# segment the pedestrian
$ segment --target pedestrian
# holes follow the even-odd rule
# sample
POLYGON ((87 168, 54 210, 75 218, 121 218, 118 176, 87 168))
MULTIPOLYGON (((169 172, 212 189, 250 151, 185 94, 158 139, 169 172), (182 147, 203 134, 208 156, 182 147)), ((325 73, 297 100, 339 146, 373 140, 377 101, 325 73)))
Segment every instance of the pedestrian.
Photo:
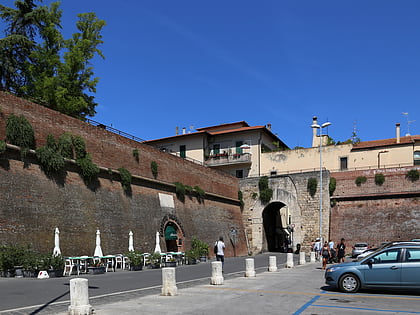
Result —
POLYGON ((346 240, 343 238, 341 238, 341 242, 337 245, 337 254, 338 262, 340 263, 344 262, 345 253, 345 249, 346 247, 344 241, 346 240))
POLYGON ((222 236, 220 236, 218 241, 215 244, 216 248, 217 246, 217 250, 216 257, 217 261, 221 261, 222 263, 222 268, 223 270, 224 262, 224 254, 225 244, 222 236))
POLYGON ((330 239, 328 245, 330 249, 330 254, 329 263, 333 263, 336 262, 336 252, 334 246, 335 245, 333 241, 331 240, 330 239))
POLYGON ((335 246, 334 241, 330 240, 329 241, 328 246, 329 246, 330 250, 333 249, 334 249, 334 244, 335 246))
POLYGON ((324 269, 325 271, 327 263, 331 255, 330 248, 327 242, 325 241, 321 251, 322 261, 322 269, 324 269))
POLYGON ((316 238, 316 240, 313 247, 313 251, 315 252, 315 257, 318 262, 319 260, 319 256, 321 248, 321 243, 320 238, 316 238))

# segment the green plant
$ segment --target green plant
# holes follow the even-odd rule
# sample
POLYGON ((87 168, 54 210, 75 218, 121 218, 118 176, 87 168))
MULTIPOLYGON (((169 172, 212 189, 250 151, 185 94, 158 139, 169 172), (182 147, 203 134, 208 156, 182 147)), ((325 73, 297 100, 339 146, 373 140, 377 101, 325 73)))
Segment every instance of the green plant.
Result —
POLYGON ((41 167, 46 174, 50 175, 54 173, 58 173, 65 167, 65 162, 63 157, 58 151, 58 145, 56 144, 54 136, 49 134, 47 137, 47 141, 46 145, 36 149, 36 154, 41 167))
POLYGON ((138 149, 133 149, 132 153, 133 155, 133 156, 138 163, 139 161, 139 153, 138 149))
POLYGON ((156 252, 151 254, 150 255, 148 258, 149 263, 156 266, 157 265, 161 263, 161 257, 160 253, 156 252))
POLYGON ((331 197, 334 193, 336 189, 336 178, 332 177, 330 178, 329 187, 329 193, 331 197))
POLYGON ((364 176, 358 176, 355 181, 356 185, 359 186, 360 186, 367 181, 367 178, 364 176))
POLYGON ((50 265, 51 269, 58 270, 60 270, 64 268, 65 263, 64 258, 60 255, 56 255, 58 256, 51 256, 50 265))
POLYGON ((76 158, 76 159, 80 159, 85 157, 87 153, 86 150, 86 146, 85 141, 82 137, 77 135, 73 135, 72 138, 73 147, 75 152, 76 158))
POLYGON ((315 178, 309 178, 307 184, 307 190, 311 197, 314 197, 317 190, 317 179, 315 178))
POLYGON ((156 179, 158 175, 158 166, 157 162, 153 161, 151 163, 151 169, 153 177, 156 179))
POLYGON ((238 199, 240 203, 240 207, 243 208, 244 206, 243 195, 242 191, 238 191, 238 199))
POLYGON ((259 186, 260 195, 260 199, 262 203, 267 203, 271 200, 273 193, 272 189, 268 187, 268 177, 266 176, 264 176, 259 179, 258 187, 259 186))
POLYGON ((185 199, 185 187, 182 183, 178 182, 175 182, 174 185, 175 185, 175 189, 176 195, 179 200, 184 201, 185 199))
POLYGON ((72 159, 74 158, 73 147, 73 137, 70 133, 65 133, 61 134, 58 140, 58 150, 63 157, 65 158, 72 159))
POLYGON ((92 162, 90 154, 86 154, 83 158, 79 158, 76 160, 76 164, 80 167, 81 171, 81 175, 85 182, 90 183, 97 179, 99 172, 99 168, 96 164, 92 162))
POLYGON ((121 180, 121 184, 123 189, 126 193, 130 192, 131 188, 132 176, 130 172, 127 169, 123 168, 119 168, 118 170, 120 174, 121 180))
POLYGON ((251 196, 251 198, 255 200, 256 198, 257 200, 258 194, 259 193, 254 192, 253 192, 251 196))
POLYGON ((193 187, 192 187, 189 185, 185 185, 184 188, 185 188, 185 192, 190 195, 192 194, 194 190, 193 187))
POLYGON ((416 169, 412 169, 407 172, 406 177, 408 179, 412 182, 419 180, 420 174, 419 176, 419 171, 416 169))
POLYGON ((196 186, 195 185, 194 190, 197 196, 198 201, 201 202, 204 200, 205 196, 205 191, 198 186, 196 186))
POLYGON ((35 137, 33 129, 31 125, 28 121, 24 116, 16 116, 12 113, 8 118, 6 124, 6 140, 12 144, 20 147, 22 157, 26 156, 30 149, 35 148, 35 137))
POLYGON ((141 252, 136 250, 135 251, 131 251, 126 253, 125 256, 128 257, 129 260, 131 265, 135 266, 139 266, 143 265, 144 262, 144 258, 141 252))
POLYGON ((2 140, 0 140, 0 154, 3 154, 6 150, 6 142, 2 140))
POLYGON ((379 173, 377 174, 375 174, 375 184, 381 186, 382 186, 385 181, 385 176, 383 174, 379 173))
POLYGON ((204 256, 208 256, 209 249, 209 245, 193 236, 192 238, 192 242, 191 249, 195 252, 198 257, 204 256))

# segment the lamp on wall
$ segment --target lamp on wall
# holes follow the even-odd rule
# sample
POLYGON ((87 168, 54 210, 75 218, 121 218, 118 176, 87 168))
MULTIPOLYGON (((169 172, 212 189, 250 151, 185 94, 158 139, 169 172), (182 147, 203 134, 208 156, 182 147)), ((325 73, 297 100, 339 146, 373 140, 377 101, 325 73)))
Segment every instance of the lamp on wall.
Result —
POLYGON ((319 226, 319 233, 321 241, 321 245, 323 241, 322 234, 322 219, 323 203, 322 196, 323 188, 322 167, 322 150, 323 138, 323 134, 322 132, 323 128, 330 126, 331 124, 330 122, 326 122, 321 125, 317 124, 312 124, 310 127, 315 128, 320 130, 320 140, 319 144, 320 156, 320 193, 319 220, 320 221, 319 226))

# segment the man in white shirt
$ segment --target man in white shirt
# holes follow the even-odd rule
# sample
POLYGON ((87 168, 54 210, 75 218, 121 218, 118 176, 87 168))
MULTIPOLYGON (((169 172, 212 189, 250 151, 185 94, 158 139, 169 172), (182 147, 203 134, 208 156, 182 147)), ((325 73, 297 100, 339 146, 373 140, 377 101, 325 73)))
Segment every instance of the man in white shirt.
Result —
POLYGON ((222 236, 220 236, 218 241, 215 244, 216 247, 217 245, 217 252, 216 257, 217 261, 221 261, 222 263, 222 269, 224 265, 224 254, 225 244, 222 236))

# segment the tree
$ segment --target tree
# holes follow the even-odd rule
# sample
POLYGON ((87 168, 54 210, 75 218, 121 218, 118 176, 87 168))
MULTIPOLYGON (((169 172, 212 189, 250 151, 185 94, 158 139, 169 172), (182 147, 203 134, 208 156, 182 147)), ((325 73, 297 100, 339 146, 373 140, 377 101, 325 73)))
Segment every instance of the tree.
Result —
POLYGON ((48 6, 37 7, 31 0, 21 1, 15 3, 17 10, 0 5, 0 17, 9 25, 6 30, 6 38, 0 40, 0 75, 1 89, 29 99, 35 102, 74 117, 81 118, 94 115, 96 105, 92 93, 95 93, 98 80, 95 76, 90 61, 97 55, 104 57, 98 46, 103 43, 101 31, 105 24, 104 20, 99 20, 94 13, 85 13, 77 15, 79 19, 76 25, 78 30, 70 39, 64 40, 59 29, 60 25, 62 12, 59 8, 59 2, 55 2, 48 6))

